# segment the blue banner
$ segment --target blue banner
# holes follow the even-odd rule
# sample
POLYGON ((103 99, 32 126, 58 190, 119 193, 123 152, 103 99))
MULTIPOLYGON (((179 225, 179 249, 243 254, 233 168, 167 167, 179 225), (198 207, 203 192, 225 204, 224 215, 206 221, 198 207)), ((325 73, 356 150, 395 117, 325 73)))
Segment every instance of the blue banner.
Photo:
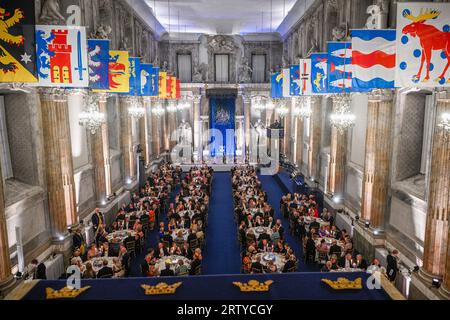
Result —
POLYGON ((235 143, 234 139, 235 121, 235 97, 210 97, 209 106, 210 104, 210 129, 213 129, 210 145, 210 153, 211 157, 219 156, 224 154, 228 156, 235 156, 235 143), (227 136, 227 135, 227 130, 232 130, 234 134, 227 136), (218 137, 217 129, 220 132, 222 137, 218 137))
POLYGON ((301 90, 301 86, 299 85, 301 81, 300 76, 300 65, 296 64, 298 65, 291 65, 290 68, 290 95, 293 96, 299 96, 302 94, 301 90))
POLYGON ((328 89, 329 93, 335 93, 352 92, 352 51, 351 42, 328 42, 328 89))
POLYGON ((138 95, 141 96, 156 96, 158 93, 158 68, 153 68, 152 64, 140 64, 140 68, 138 76, 139 80, 138 82, 139 86, 138 95))
POLYGON ((131 57, 129 58, 130 64, 130 73, 129 84, 130 88, 129 93, 124 95, 129 95, 134 96, 138 95, 140 88, 140 82, 141 80, 139 74, 140 76, 140 58, 136 57, 131 57))
POLYGON ((89 74, 89 87, 94 90, 109 90, 109 40, 88 39, 88 52, 89 74))
POLYGON ((283 74, 282 72, 278 72, 271 75, 271 97, 274 98, 283 98, 283 74))
POLYGON ((324 94, 328 93, 328 53, 311 53, 311 74, 312 94, 324 94))

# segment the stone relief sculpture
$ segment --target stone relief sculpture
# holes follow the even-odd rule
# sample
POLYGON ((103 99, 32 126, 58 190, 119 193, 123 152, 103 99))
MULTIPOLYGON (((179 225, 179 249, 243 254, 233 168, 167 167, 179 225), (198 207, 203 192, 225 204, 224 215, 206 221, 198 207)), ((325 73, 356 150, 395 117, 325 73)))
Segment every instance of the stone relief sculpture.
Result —
POLYGON ((236 47, 232 38, 220 35, 216 35, 218 36, 212 36, 210 40, 209 41, 209 47, 215 52, 222 52, 224 51, 231 52, 235 51, 236 47))
POLYGON ((344 23, 340 25, 335 27, 332 29, 332 33, 333 41, 344 41, 348 39, 348 27, 346 23, 344 23))
POLYGON ((109 35, 111 34, 112 30, 111 26, 100 24, 95 31, 90 34, 90 38, 97 39, 109 39, 109 35))
POLYGON ((389 0, 376 0, 376 4, 372 5, 367 8, 366 13, 371 16, 367 19, 366 25, 365 25, 367 29, 383 29, 387 27, 387 19, 389 8, 389 0))
POLYGON ((56 25, 65 24, 65 18, 60 11, 60 7, 59 0, 46 0, 42 5, 40 17, 39 16, 40 23, 50 25, 56 25))
POLYGON ((169 64, 167 60, 164 60, 162 64, 160 69, 162 70, 160 71, 168 71, 169 69, 169 64))
POLYGON ((249 62, 245 59, 242 64, 240 70, 239 77, 239 81, 240 83, 244 83, 251 82, 252 76, 253 71, 249 64, 249 62))
POLYGON ((153 59, 152 65, 156 67, 157 66, 159 66, 159 60, 158 56, 155 56, 154 61, 153 59))
POLYGON ((131 48, 129 44, 129 38, 126 36, 124 36, 120 44, 119 49, 119 50, 130 51, 131 51, 131 48))
POLYGON ((306 56, 306 57, 310 57, 312 53, 321 51, 319 49, 317 40, 313 38, 311 38, 311 41, 310 48, 307 53, 306 56))
POLYGON ((192 81, 195 83, 200 83, 206 81, 206 78, 208 67, 205 63, 202 63, 198 65, 194 65, 193 70, 192 81))

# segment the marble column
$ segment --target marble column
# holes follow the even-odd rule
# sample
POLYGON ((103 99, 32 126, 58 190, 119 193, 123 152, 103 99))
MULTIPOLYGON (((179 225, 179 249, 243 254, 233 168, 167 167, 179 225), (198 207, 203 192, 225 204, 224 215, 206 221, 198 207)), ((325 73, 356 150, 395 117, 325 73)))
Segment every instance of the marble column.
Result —
MULTIPOLYGON (((92 137, 92 151, 94 163, 95 181, 95 185, 97 198, 97 202, 101 203, 112 194, 112 178, 110 158, 109 138, 108 129, 108 123, 106 120, 92 137)), ((99 111, 104 114, 106 119, 107 109, 107 93, 99 93, 98 96, 99 111)))
POLYGON ((142 97, 143 101, 142 102, 145 109, 145 115, 141 118, 139 120, 139 139, 142 151, 142 157, 144 158, 144 162, 146 165, 149 164, 150 160, 150 150, 149 131, 149 127, 148 112, 147 112, 149 108, 150 98, 146 97, 142 97))
POLYGON ((364 177, 363 184, 361 213, 362 219, 370 222, 370 226, 374 228, 383 228, 384 219, 387 209, 390 168, 392 116, 393 102, 393 94, 392 90, 374 90, 369 96, 368 107, 365 152, 364 177))
POLYGON ((194 149, 197 153, 197 163, 201 163, 202 161, 203 156, 202 143, 202 134, 201 111, 201 95, 194 95, 193 100, 193 116, 194 128, 193 126, 194 132, 194 149))
POLYGON ((322 123, 322 101, 321 97, 314 96, 310 97, 312 114, 310 118, 309 139, 308 164, 308 172, 309 178, 313 178, 315 179, 319 177, 319 165, 318 160, 320 152, 321 135, 322 131, 321 127, 322 123))
MULTIPOLYGON (((151 112, 151 120, 152 126, 151 124, 152 140, 152 147, 153 155, 155 158, 159 157, 161 148, 160 145, 161 140, 160 138, 159 123, 159 119, 155 114, 151 112)), ((155 99, 151 101, 152 107, 154 107, 156 103, 155 99)))
POLYGON ((11 273, 11 266, 7 228, 5 206, 5 201, 3 181, 3 177, 0 166, 0 290, 3 291, 13 283, 13 277, 11 273))
POLYGON ((305 121, 302 117, 298 116, 295 119, 296 131, 295 146, 294 151, 295 149, 295 162, 299 167, 300 171, 301 170, 303 161, 303 150, 304 130, 304 121, 305 121))
MULTIPOLYGON (((434 133, 431 160, 431 168, 429 185, 427 219, 426 223, 424 247, 423 264, 420 274, 430 280, 435 277, 438 278, 445 276, 443 287, 450 289, 450 274, 446 271, 450 270, 448 243, 450 203, 450 138, 449 133, 436 125, 434 133)), ((439 93, 437 98, 436 123, 440 122, 442 113, 450 113, 450 93, 444 91, 439 93)))
POLYGON ((73 166, 70 131, 68 107, 67 96, 69 91, 53 88, 47 88, 40 91, 43 126, 47 187, 50 217, 53 236, 58 239, 67 233, 67 226, 77 223, 77 214, 73 166))
POLYGON ((251 100, 250 96, 246 95, 242 95, 242 99, 244 118, 244 146, 243 150, 244 156, 245 161, 249 161, 250 144, 251 136, 251 130, 250 126, 251 120, 251 100))
POLYGON ((128 112, 128 109, 130 101, 129 97, 125 97, 119 96, 119 106, 121 134, 120 140, 121 142, 121 149, 123 157, 124 163, 124 173, 125 179, 134 179, 136 175, 136 159, 133 146, 132 127, 132 120, 128 112))
POLYGON ((292 159, 290 144, 291 138, 291 131, 292 113, 292 109, 293 99, 288 99, 287 106, 288 110, 289 110, 287 114, 284 117, 284 133, 283 146, 280 146, 280 149, 282 149, 284 154, 288 159, 292 159))
MULTIPOLYGON (((330 157, 329 167, 328 186, 328 192, 333 195, 343 196, 342 195, 344 187, 346 156, 347 139, 348 131, 340 132, 334 127, 332 127, 331 134, 330 157)), ((333 112, 337 111, 336 110, 336 104, 333 100, 333 112)))

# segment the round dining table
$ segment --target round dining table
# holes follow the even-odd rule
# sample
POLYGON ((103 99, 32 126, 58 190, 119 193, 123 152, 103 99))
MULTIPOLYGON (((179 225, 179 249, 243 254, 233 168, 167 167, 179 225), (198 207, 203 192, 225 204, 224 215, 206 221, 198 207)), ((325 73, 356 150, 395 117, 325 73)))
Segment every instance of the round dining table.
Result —
POLYGON ((191 261, 187 258, 183 256, 175 255, 171 255, 169 256, 165 256, 157 260, 156 265, 156 266, 160 272, 166 268, 166 263, 167 261, 170 265, 170 269, 175 272, 175 271, 178 266, 179 260, 183 260, 184 264, 188 266, 189 270, 190 268, 191 261))
POLYGON ((134 230, 130 230, 126 229, 128 230, 122 230, 113 232, 108 234, 106 237, 109 243, 122 243, 126 238, 130 236, 135 237, 136 233, 134 230))
POLYGON ((86 267, 86 265, 89 261, 92 265, 94 271, 97 272, 101 269, 103 268, 103 261, 106 259, 108 262, 108 267, 111 267, 112 269, 113 263, 113 258, 115 257, 97 257, 86 261, 83 263, 86 267))
POLYGON ((253 227, 249 228, 246 230, 246 234, 248 234, 252 232, 256 237, 258 239, 259 236, 264 233, 268 234, 270 237, 273 233, 273 232, 271 228, 267 227, 260 226, 258 227, 253 227))
POLYGON ((269 263, 270 261, 274 262, 277 268, 277 273, 281 273, 284 266, 286 262, 285 256, 281 254, 272 252, 262 252, 257 254, 252 258, 252 262, 256 262, 256 257, 260 256, 260 262, 265 268, 269 263))

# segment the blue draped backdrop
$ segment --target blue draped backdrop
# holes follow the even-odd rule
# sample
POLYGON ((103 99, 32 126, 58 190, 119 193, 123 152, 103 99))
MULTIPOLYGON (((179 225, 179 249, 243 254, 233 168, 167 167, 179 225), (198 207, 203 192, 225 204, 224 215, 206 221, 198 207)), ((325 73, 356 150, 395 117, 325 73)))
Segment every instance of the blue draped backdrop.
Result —
POLYGON ((222 136, 222 140, 212 135, 210 143, 211 145, 210 152, 211 158, 220 155, 221 148, 227 156, 234 156, 236 147, 234 139, 235 119, 235 97, 210 97, 209 103, 210 107, 210 129, 215 129, 221 132, 222 136), (233 130, 233 135, 227 138, 226 131, 230 129, 233 130))

